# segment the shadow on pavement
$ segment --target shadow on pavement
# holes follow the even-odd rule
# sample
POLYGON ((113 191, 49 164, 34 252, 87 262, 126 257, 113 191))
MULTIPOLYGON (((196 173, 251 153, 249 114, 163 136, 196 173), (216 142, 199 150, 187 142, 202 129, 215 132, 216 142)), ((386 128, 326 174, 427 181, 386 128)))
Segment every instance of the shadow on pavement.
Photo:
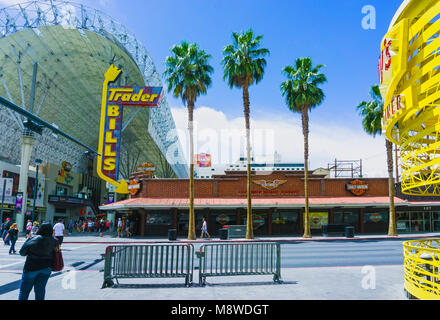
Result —
MULTIPOLYGON (((163 288, 161 289, 170 288, 185 288, 185 284, 118 284, 120 285, 115 285, 109 289, 144 289, 163 288)), ((195 287, 194 283, 192 287, 195 287)))
POLYGON ((230 283, 206 283, 206 287, 233 287, 252 286, 270 285, 274 286, 294 284, 298 284, 298 282, 296 281, 284 281, 283 280, 281 284, 274 283, 273 281, 269 281, 265 282, 250 282, 230 283))

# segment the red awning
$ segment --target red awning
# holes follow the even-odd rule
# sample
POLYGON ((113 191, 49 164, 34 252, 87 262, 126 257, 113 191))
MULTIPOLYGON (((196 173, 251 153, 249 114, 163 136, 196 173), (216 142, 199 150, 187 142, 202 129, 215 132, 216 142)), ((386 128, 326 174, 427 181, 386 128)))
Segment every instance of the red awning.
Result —
MULTIPOLYGON (((134 198, 99 207, 102 210, 131 210, 136 209, 185 208, 189 208, 189 198, 134 198)), ((385 207, 389 205, 389 197, 313 197, 308 199, 310 207, 356 207, 381 206, 385 207)), ((232 208, 241 207, 245 208, 247 205, 247 198, 195 198, 194 202, 195 208, 204 208, 208 207, 215 208, 232 208)), ((304 207, 305 198, 254 198, 251 205, 255 208, 269 208, 273 207, 300 208, 304 207)), ((395 205, 409 206, 413 203, 398 198, 395 198, 395 205)), ((434 205, 431 201, 428 205, 434 205)), ((440 205, 440 201, 436 204, 440 205)))

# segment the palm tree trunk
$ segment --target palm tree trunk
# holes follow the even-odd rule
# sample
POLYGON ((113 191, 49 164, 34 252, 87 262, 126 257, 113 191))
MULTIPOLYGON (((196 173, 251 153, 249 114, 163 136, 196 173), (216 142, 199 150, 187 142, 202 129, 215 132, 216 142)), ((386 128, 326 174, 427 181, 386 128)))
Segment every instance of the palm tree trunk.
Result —
POLYGON ((308 167, 309 159, 309 143, 308 139, 309 133, 309 124, 308 107, 303 105, 302 110, 302 121, 304 140, 304 158, 305 164, 304 179, 305 201, 304 224, 304 233, 303 238, 311 238, 310 224, 309 211, 309 194, 308 175, 309 165, 308 167))
POLYGON ((253 230, 252 204, 251 197, 251 157, 250 134, 250 103, 248 87, 247 85, 243 85, 243 93, 244 113, 246 125, 246 132, 247 154, 247 226, 246 239, 254 239, 253 230))
POLYGON ((386 139, 387 162, 388 171, 389 189, 389 199, 390 203, 389 218, 389 224, 388 237, 396 237, 397 235, 396 220, 396 216, 394 200, 395 194, 395 189, 393 173, 393 166, 392 147, 392 143, 386 139))
POLYGON ((188 240, 196 240, 195 225, 194 202, 194 153, 193 130, 193 120, 194 102, 188 102, 188 117, 189 115, 188 123, 190 143, 190 173, 189 196, 189 217, 188 236, 188 240))

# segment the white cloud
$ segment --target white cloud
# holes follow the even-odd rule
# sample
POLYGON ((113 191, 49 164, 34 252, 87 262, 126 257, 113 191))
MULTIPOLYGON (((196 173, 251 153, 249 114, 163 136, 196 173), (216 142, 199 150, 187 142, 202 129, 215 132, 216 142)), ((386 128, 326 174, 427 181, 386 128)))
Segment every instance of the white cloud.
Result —
MULTIPOLYGON (((342 160, 363 160, 363 173, 365 177, 387 177, 385 142, 384 138, 380 136, 373 138, 364 133, 361 128, 357 130, 314 122, 311 118, 310 125, 309 152, 311 170, 321 167, 327 168, 328 163, 332 163, 335 159, 342 160)), ((245 155, 245 144, 244 117, 229 119, 223 112, 207 107, 196 108, 194 115, 195 127, 195 153, 210 153, 213 157, 213 165, 221 165, 234 163, 240 155, 245 155)), ((263 118, 251 118, 251 131, 252 145, 255 156, 266 155, 271 157, 276 150, 282 157, 282 162, 304 162, 303 136, 300 115, 291 114, 293 116, 281 118, 275 115, 267 115, 263 118)), ((172 112, 184 151, 188 153, 188 118, 186 108, 173 108, 172 112)))

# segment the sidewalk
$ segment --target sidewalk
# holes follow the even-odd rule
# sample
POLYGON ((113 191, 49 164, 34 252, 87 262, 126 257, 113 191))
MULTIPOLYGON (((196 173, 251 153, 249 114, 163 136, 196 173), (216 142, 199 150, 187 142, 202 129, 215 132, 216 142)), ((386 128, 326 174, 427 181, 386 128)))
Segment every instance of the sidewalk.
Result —
MULTIPOLYGON (((217 237, 213 237, 209 239, 198 239, 194 241, 189 241, 184 237, 178 237, 177 242, 194 243, 209 243, 214 241, 231 242, 249 241, 258 242, 274 241, 282 243, 284 242, 289 243, 289 242, 320 241, 324 242, 333 241, 357 241, 380 240, 412 240, 421 239, 440 238, 440 233, 426 233, 422 234, 407 234, 399 235, 396 237, 389 237, 386 235, 358 235, 353 238, 339 237, 329 236, 331 237, 315 236, 309 239, 305 239, 301 237, 291 237, 287 236, 281 237, 270 236, 266 237, 257 237, 253 240, 239 239, 221 240, 217 237)), ((64 238, 64 243, 101 243, 105 244, 120 243, 146 243, 169 242, 168 237, 143 237, 119 238, 115 235, 105 233, 103 237, 99 237, 99 233, 93 233, 79 234, 75 234, 69 235, 64 238)), ((24 242, 23 236, 21 237, 18 242, 24 242)))
MULTIPOLYGON (((403 266, 383 266, 374 268, 376 280, 373 289, 366 289, 364 284, 366 275, 362 273, 362 267, 306 268, 283 268, 281 272, 283 284, 275 284, 272 280, 272 276, 248 276, 207 278, 207 287, 198 287, 198 271, 195 270, 193 287, 185 288, 183 279, 120 279, 121 287, 101 289, 103 278, 103 273, 98 271, 88 271, 69 273, 59 273, 50 278, 46 290, 46 300, 214 300, 218 301, 225 300, 406 300, 403 283, 403 266)), ((18 285, 21 276, 21 272, 0 272, 0 283, 11 285, 18 285)), ((18 300, 18 287, 0 296, 2 300, 18 300)), ((29 299, 34 299, 33 291, 29 299)))

